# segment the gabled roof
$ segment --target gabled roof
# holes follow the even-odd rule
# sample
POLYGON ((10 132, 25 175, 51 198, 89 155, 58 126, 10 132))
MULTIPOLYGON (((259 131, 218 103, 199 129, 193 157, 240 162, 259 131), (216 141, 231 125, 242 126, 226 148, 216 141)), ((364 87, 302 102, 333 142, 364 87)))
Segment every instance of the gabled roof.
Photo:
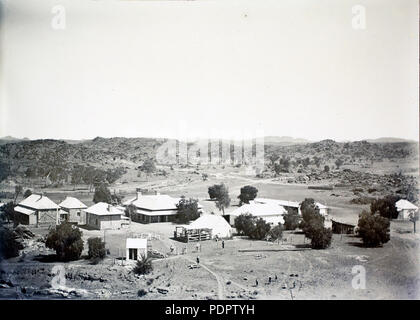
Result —
POLYGON ((203 214, 197 219, 185 227, 188 229, 203 229, 207 228, 212 229, 218 227, 224 227, 229 229, 231 228, 228 222, 222 216, 213 214, 203 214))
POLYGON ((83 209, 87 208, 87 206, 79 200, 77 198, 71 197, 66 197, 66 199, 62 201, 59 205, 60 207, 70 209, 83 209))
POLYGON ((14 211, 27 215, 30 215, 34 213, 36 212, 33 210, 32 210, 19 206, 19 205, 14 208, 14 211))
POLYGON ((33 194, 28 197, 20 202, 19 205, 22 206, 39 210, 55 209, 59 209, 60 207, 55 203, 47 197, 43 195, 33 194))
POLYGON ((231 215, 238 216, 242 214, 250 213, 254 216, 272 216, 283 215, 287 213, 287 212, 284 207, 279 205, 275 203, 256 203, 254 202, 249 204, 245 204, 240 207, 229 213, 231 215))
MULTIPOLYGON (((168 195, 163 195, 157 194, 159 195, 141 195, 137 198, 131 199, 124 202, 124 204, 131 204, 138 208, 151 211, 164 210, 177 210, 176 206, 179 202, 181 198, 174 198, 168 195)), ((198 208, 201 209, 202 207, 198 202, 198 208)))
POLYGON ((299 208, 300 204, 299 202, 283 200, 272 199, 262 198, 256 198, 255 197, 254 202, 258 203, 275 204, 282 206, 292 207, 299 208))
POLYGON ((88 213, 92 214, 105 216, 106 215, 122 215, 123 213, 122 211, 107 203, 101 202, 100 202, 93 205, 85 210, 88 213))
POLYGON ((410 202, 404 199, 401 199, 395 203, 395 205, 398 211, 401 210, 408 209, 412 210, 416 210, 419 208, 410 202))
POLYGON ((127 238, 126 241, 126 248, 143 248, 147 249, 147 239, 137 238, 127 238))

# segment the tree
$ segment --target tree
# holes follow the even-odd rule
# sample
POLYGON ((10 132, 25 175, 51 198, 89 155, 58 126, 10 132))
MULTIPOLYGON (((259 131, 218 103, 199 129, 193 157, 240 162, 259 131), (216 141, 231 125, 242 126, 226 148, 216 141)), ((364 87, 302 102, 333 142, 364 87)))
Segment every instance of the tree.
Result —
POLYGON ((411 212, 409 215, 409 219, 412 223, 413 221, 413 232, 416 233, 416 223, 419 219, 419 212, 418 210, 414 212, 411 212))
POLYGON ((125 210, 125 215, 128 217, 132 219, 134 213, 136 212, 137 208, 132 204, 131 204, 127 206, 125 210))
POLYGON ((31 194, 32 196, 32 191, 29 189, 27 189, 24 194, 24 198, 26 198, 30 196, 31 194))
POLYGON ((249 236, 251 239, 260 240, 265 239, 271 228, 270 224, 265 221, 265 220, 261 218, 257 218, 255 222, 254 227, 249 235, 249 236))
POLYGON ((248 213, 246 214, 242 214, 238 216, 235 220, 235 224, 234 225, 238 233, 242 234, 249 237, 249 238, 259 240, 264 239, 267 235, 271 228, 270 224, 266 223, 264 219, 255 217, 248 213))
POLYGON ((306 234, 309 229, 312 225, 319 224, 323 225, 324 223, 324 218, 319 214, 319 210, 316 205, 314 199, 310 198, 306 198, 300 205, 300 207, 302 215, 302 220, 300 224, 300 227, 303 231, 306 234))
POLYGON ((269 238, 270 236, 271 241, 274 241, 282 239, 283 229, 284 229, 282 224, 279 223, 279 224, 271 228, 272 229, 268 232, 269 238))
POLYGON ((274 167, 275 164, 278 160, 280 158, 278 154, 273 153, 268 156, 268 157, 270 161, 271 166, 274 167))
POLYGON ((311 248, 316 249, 324 249, 330 246, 332 238, 332 230, 328 228, 326 228, 322 225, 318 224, 313 224, 315 225, 312 225, 308 232, 307 237, 311 239, 311 248))
POLYGON ((302 218, 301 227, 304 233, 307 238, 311 239, 311 247, 314 249, 324 249, 330 246, 332 237, 332 230, 324 227, 324 217, 320 214, 315 202, 314 199, 306 198, 300 205, 301 210, 302 214, 302 218))
POLYGON ((208 193, 211 200, 215 199, 219 196, 220 192, 221 185, 213 185, 208 188, 208 193))
POLYGON ((103 202, 110 204, 112 203, 112 196, 110 191, 106 183, 101 183, 101 184, 95 187, 95 190, 93 200, 94 203, 103 202))
POLYGON ((335 164, 338 170, 340 167, 344 162, 343 160, 339 158, 340 159, 336 159, 335 164))
POLYGON ((376 247, 382 245, 390 240, 390 223, 389 219, 383 217, 377 213, 368 212, 364 210, 359 216, 358 225, 358 233, 361 237, 363 242, 365 246, 372 247, 376 247))
POLYGON ((82 252, 84 247, 82 237, 82 232, 76 227, 67 222, 64 222, 56 227, 55 229, 50 230, 46 240, 46 247, 47 247, 56 251, 57 256, 60 261, 67 261, 76 260, 80 258, 82 252))
POLYGON ((240 198, 240 205, 242 205, 244 203, 249 204, 250 199, 251 200, 253 200, 256 198, 258 191, 258 189, 252 186, 248 185, 243 187, 240 190, 240 194, 238 197, 239 200, 240 198))
POLYGON ((16 239, 14 232, 6 228, 2 227, 0 227, 0 262, 2 259, 6 259, 19 256, 19 250, 23 249, 23 245, 19 242, 16 239))
POLYGON ((23 187, 20 185, 16 185, 15 188, 14 198, 14 202, 15 204, 18 197, 22 192, 23 191, 23 187))
POLYGON ((152 262, 150 258, 146 257, 145 255, 141 255, 141 256, 140 260, 138 260, 134 269, 133 270, 134 273, 140 275, 147 274, 151 272, 152 272, 153 268, 152 262))
POLYGON ((88 259, 93 259, 96 263, 100 260, 105 258, 106 254, 105 244, 100 237, 92 237, 88 239, 88 259))
POLYGON ((394 219, 398 218, 398 214, 399 214, 395 205, 395 204, 399 199, 399 197, 391 196, 387 196, 383 198, 375 200, 371 203, 370 210, 373 213, 377 212, 383 217, 389 219, 394 219))
POLYGON ((155 162, 154 163, 153 159, 146 159, 143 163, 139 168, 141 171, 146 173, 146 175, 148 175, 156 171, 155 162))
POLYGON ((15 215, 14 206, 15 206, 13 202, 11 201, 7 203, 6 203, 3 208, 3 211, 8 223, 11 221, 14 221, 15 215))
POLYGON ((187 199, 183 196, 182 196, 178 204, 176 205, 177 209, 177 213, 175 216, 175 221, 178 223, 184 224, 189 222, 190 221, 195 220, 200 217, 200 215, 198 205, 198 201, 199 200, 190 198, 191 199, 187 199))
POLYGON ((203 173, 202 175, 202 179, 203 181, 207 181, 208 178, 208 174, 207 173, 203 173))
POLYGON ((234 226, 238 234, 245 235, 249 235, 253 227, 253 217, 251 214, 247 213, 248 214, 242 214, 237 217, 234 221, 234 226))
POLYGON ((223 214, 225 213, 224 209, 230 206, 230 204, 231 200, 229 194, 228 189, 223 183, 220 185, 219 192, 219 193, 216 199, 216 206, 219 210, 223 212, 223 214))
POLYGON ((328 173, 330 171, 330 167, 327 165, 325 165, 324 168, 324 172, 328 173))
POLYGON ((284 229, 287 230, 294 230, 299 227, 299 223, 301 218, 296 210, 289 209, 287 210, 288 212, 283 216, 284 220, 284 229))

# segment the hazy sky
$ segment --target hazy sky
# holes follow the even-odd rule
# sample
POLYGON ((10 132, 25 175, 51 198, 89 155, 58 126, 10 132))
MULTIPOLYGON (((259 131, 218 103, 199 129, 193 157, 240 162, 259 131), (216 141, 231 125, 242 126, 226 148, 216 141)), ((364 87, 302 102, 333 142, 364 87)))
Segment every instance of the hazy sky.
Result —
POLYGON ((182 133, 190 137, 255 135, 257 131, 266 135, 292 136, 314 140, 329 138, 340 140, 355 140, 390 136, 419 140, 418 55, 418 0, 339 1, 335 0, 293 0, 289 1, 267 0, 128 1, 92 0, 13 0, 2 1, 0 87, 0 136, 8 135, 33 138, 62 138, 73 139, 120 136, 176 137, 182 133), (359 4, 366 8, 366 29, 352 29, 352 7, 359 4), (64 6, 66 15, 66 29, 55 30, 50 23, 55 15, 51 9, 58 4, 64 6))

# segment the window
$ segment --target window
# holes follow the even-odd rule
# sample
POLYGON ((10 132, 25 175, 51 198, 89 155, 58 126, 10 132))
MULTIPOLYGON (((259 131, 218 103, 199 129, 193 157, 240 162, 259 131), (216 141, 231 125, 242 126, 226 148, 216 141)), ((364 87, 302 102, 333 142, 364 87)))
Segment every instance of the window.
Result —
POLYGON ((78 218, 79 216, 80 218, 81 213, 79 210, 77 213, 78 218))

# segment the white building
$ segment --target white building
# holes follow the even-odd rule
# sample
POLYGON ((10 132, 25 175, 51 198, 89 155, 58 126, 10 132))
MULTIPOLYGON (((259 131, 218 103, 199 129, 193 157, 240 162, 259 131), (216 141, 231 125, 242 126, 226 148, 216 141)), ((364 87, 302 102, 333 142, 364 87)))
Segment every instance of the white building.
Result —
POLYGON ((404 199, 398 200, 395 204, 397 211, 399 212, 398 219, 405 220, 409 219, 411 213, 413 213, 417 211, 418 209, 419 208, 410 202, 404 199))
POLYGON ((60 224, 60 207, 46 196, 41 194, 33 194, 23 200, 14 208, 16 219, 19 223, 28 225, 47 226, 54 226, 60 224))
POLYGON ((287 213, 284 207, 279 205, 275 202, 267 202, 263 203, 251 201, 249 204, 245 204, 238 208, 226 214, 228 220, 231 225, 234 225, 234 222, 237 217, 242 214, 250 214, 258 218, 262 218, 268 223, 274 226, 279 223, 283 224, 284 222, 283 216, 287 213))
MULTIPOLYGON (((145 223, 149 223, 172 222, 174 218, 178 211, 177 206, 181 198, 174 198, 168 195, 162 195, 157 192, 153 195, 143 195, 138 191, 135 197, 123 202, 123 205, 126 206, 132 205, 136 208, 135 212, 131 215, 131 220, 135 222, 145 223)), ((198 209, 201 210, 202 206, 198 203, 198 209)))
POLYGON ((84 209, 88 209, 86 205, 76 198, 72 197, 66 197, 66 199, 62 201, 59 205, 63 211, 67 213, 66 220, 66 221, 79 224, 85 224, 86 222, 86 215, 84 209))
POLYGON ((122 220, 121 217, 124 213, 108 203, 100 202, 90 207, 85 210, 86 214, 86 225, 98 230, 111 229, 116 230, 121 228, 121 224, 122 220))
POLYGON ((127 238, 126 241, 126 260, 140 260, 142 256, 148 257, 147 256, 147 239, 135 238, 127 238))
POLYGON ((226 219, 219 215, 211 214, 203 214, 197 219, 191 223, 186 227, 190 229, 211 229, 212 239, 216 236, 220 238, 230 238, 232 235, 232 229, 226 219))

